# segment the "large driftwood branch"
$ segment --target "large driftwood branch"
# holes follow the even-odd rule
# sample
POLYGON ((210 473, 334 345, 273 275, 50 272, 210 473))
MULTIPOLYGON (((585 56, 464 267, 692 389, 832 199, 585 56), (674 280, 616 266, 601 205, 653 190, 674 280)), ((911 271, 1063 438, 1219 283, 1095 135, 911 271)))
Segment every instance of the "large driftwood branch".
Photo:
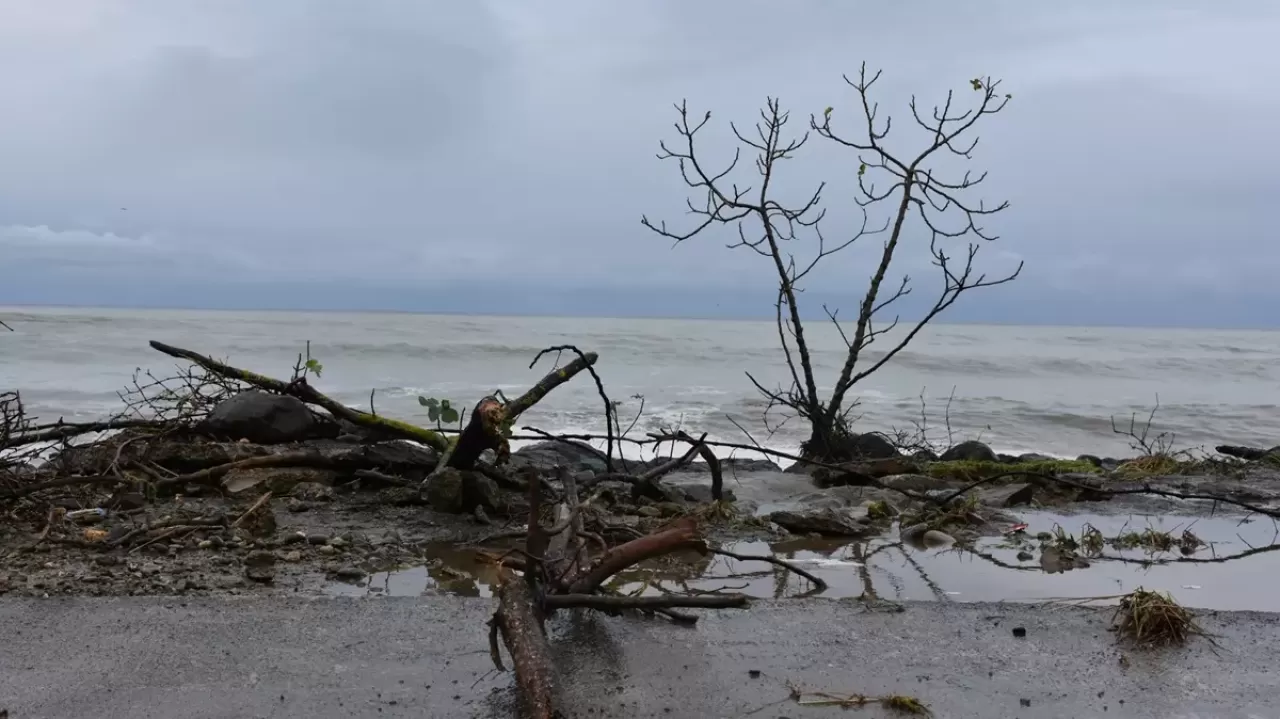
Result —
POLYGON ((497 594, 499 605, 494 621, 501 633, 514 667, 517 682, 530 714, 534 719, 551 719, 554 715, 554 691, 555 673, 548 641, 544 631, 533 593, 528 584, 508 570, 502 570, 497 594))
POLYGON ((47 427, 34 429, 30 431, 17 433, 10 437, 0 439, 0 450, 44 442, 57 441, 95 432, 141 428, 163 428, 172 427, 171 423, 157 420, 135 419, 116 419, 101 422, 87 423, 57 423, 47 427))
POLYGON ((257 387, 278 393, 293 396, 303 401, 323 408, 335 417, 344 419, 356 425, 384 431, 390 434, 419 442, 442 452, 448 451, 449 442, 442 434, 405 422, 352 409, 314 389, 302 378, 296 381, 285 382, 263 375, 228 365, 195 352, 151 340, 150 347, 170 356, 190 361, 217 375, 238 380, 257 387))

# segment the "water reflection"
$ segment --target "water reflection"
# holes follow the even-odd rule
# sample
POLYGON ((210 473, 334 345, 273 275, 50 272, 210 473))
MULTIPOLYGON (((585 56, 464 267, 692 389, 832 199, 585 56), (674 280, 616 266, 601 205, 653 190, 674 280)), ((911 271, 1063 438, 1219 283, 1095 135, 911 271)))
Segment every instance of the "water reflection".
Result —
MULTIPOLYGON (((1065 516, 1036 512, 1024 514, 1026 529, 1001 537, 985 538, 970 546, 921 547, 904 544, 889 537, 853 542, 832 539, 794 538, 779 542, 736 541, 724 548, 739 554, 772 555, 797 564, 829 583, 823 597, 854 597, 892 601, 1039 601, 1057 598, 1117 595, 1141 587, 1170 592, 1179 603, 1199 608, 1280 611, 1280 531, 1270 520, 1201 519, 1088 515, 1065 516), (1132 534, 1173 537, 1176 541, 1137 542, 1132 534), (1191 529, 1199 543, 1188 551, 1182 532, 1191 529)), ((814 592, 810 582, 780 567, 760 561, 742 561, 726 557, 685 553, 636 567, 616 576, 609 585, 614 591, 644 595, 665 592, 740 592, 759 598, 802 597, 814 592)), ((442 545, 428 548, 425 565, 374 574, 361 584, 334 584, 328 589, 335 594, 414 595, 440 593, 490 597, 496 577, 495 567, 472 550, 442 545)))

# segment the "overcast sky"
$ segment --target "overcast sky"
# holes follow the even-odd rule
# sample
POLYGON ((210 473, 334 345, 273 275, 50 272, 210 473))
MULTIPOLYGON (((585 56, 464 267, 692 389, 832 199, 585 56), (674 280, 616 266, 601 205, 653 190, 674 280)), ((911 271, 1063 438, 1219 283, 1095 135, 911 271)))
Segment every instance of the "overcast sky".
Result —
MULTIPOLYGON (((1280 255, 1274 223, 1280 153, 1273 126, 1280 109, 1280 3, 1184 0, 1049 2, 658 0, 624 3, 581 0, 270 0, 2 0, 0 27, 0 303, 368 308, 444 311, 726 315, 769 315, 773 292, 767 263, 712 236, 675 246, 640 226, 640 216, 682 222, 684 190, 674 166, 655 159, 659 139, 672 139, 673 101, 714 113, 705 141, 709 159, 726 157, 730 120, 748 124, 767 95, 780 95, 798 131, 829 105, 840 128, 854 132, 857 106, 841 78, 865 61, 884 70, 878 97, 901 129, 886 142, 906 155, 918 146, 904 102, 913 93, 928 105, 955 87, 964 103, 977 99, 966 82, 979 74, 1001 77, 1014 102, 983 124, 973 167, 991 171, 982 198, 1012 203, 989 227, 1002 236, 978 257, 992 274, 1027 263, 1018 283, 964 297, 949 316, 953 320, 1094 324, 1275 326, 1280 255)), ((797 193, 830 180, 828 235, 848 232, 856 156, 816 138, 778 181, 784 192, 797 193)), ((807 300, 848 303, 869 276, 873 238, 814 277, 807 300)), ((919 227, 908 227, 900 268, 920 282, 920 296, 936 286, 919 227)))

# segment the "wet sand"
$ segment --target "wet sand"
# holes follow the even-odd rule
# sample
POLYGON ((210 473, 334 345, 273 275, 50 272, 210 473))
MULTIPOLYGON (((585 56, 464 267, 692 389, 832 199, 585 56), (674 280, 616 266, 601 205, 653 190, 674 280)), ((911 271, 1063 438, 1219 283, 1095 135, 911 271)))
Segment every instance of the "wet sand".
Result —
MULTIPOLYGON (((1274 648, 1280 640, 1280 622, 1275 615, 1243 612, 1203 613, 1201 621, 1223 648, 1216 652, 1201 638, 1184 648, 1154 652, 1118 649, 1107 627, 1110 612, 1084 609, 1046 609, 1020 604, 907 603, 901 612, 869 611, 859 601, 819 600, 760 601, 747 610, 706 612, 696 628, 681 628, 662 621, 564 614, 552 622, 553 642, 563 674, 564 705, 569 717, 831 717, 844 714, 837 707, 801 707, 788 699, 788 681, 816 691, 911 694, 930 706, 937 718, 1088 718, 1274 717, 1274 648), (1013 627, 1025 627, 1026 638, 1013 638, 1013 627)), ((363 599, 199 598, 0 598, 0 708, 16 719, 104 716, 167 719, 381 717, 514 717, 511 673, 495 673, 488 657, 485 627, 493 603, 481 599, 434 597, 363 599)), ((878 706, 856 710, 857 717, 889 717, 878 706)))

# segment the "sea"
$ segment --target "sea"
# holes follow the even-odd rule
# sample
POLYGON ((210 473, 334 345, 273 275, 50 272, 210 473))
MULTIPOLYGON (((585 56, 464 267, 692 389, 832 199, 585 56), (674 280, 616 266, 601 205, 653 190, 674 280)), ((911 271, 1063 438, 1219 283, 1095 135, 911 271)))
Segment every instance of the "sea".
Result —
MULTIPOLYGON (((124 407, 120 395, 138 371, 172 375, 180 362, 149 348, 149 339, 185 348, 285 380, 306 346, 323 368, 313 385, 341 402, 413 422, 431 424, 418 397, 446 399, 463 408, 498 389, 513 398, 572 355, 552 352, 530 365, 543 348, 568 344, 599 355, 596 371, 630 438, 677 427, 716 440, 795 452, 806 433, 802 422, 771 411, 746 374, 770 388, 790 382, 775 325, 769 321, 469 316, 381 313, 164 310, 0 307, 0 317, 13 331, 0 330, 0 390, 20 390, 29 412, 43 420, 87 421, 112 416, 124 407)), ((1208 450, 1221 443, 1271 447, 1280 443, 1280 331, 958 325, 934 324, 851 392, 855 430, 917 433, 922 423, 928 439, 940 445, 977 438, 1001 452, 1131 457, 1130 421, 1141 432, 1153 410, 1148 438, 1163 434, 1177 449, 1208 450)), ((551 433, 605 433, 604 403, 592 378, 584 373, 548 395, 518 422, 551 433)), ((839 333, 828 323, 813 321, 808 329, 818 383, 831 386, 847 353, 839 333)), ((901 334, 890 334, 869 347, 860 367, 876 362, 901 334)), ((641 456, 645 449, 628 445, 626 455, 641 456)))

